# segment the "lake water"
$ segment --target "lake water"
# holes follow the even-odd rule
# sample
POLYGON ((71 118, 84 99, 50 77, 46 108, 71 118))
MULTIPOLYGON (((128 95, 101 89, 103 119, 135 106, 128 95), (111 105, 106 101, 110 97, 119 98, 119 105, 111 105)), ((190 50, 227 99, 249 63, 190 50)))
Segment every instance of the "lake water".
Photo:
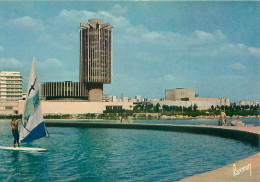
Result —
MULTIPOLYGON (((239 141, 212 136, 164 131, 116 129, 105 129, 65 127, 47 127, 51 138, 43 138, 28 144, 23 144, 23 146, 32 147, 39 147, 48 149, 48 152, 28 152, 0 150, 0 181, 173 181, 218 168, 249 156, 259 151, 259 149, 245 143, 239 141)), ((10 121, 0 121, 0 146, 11 146, 13 141, 10 129, 10 121)))

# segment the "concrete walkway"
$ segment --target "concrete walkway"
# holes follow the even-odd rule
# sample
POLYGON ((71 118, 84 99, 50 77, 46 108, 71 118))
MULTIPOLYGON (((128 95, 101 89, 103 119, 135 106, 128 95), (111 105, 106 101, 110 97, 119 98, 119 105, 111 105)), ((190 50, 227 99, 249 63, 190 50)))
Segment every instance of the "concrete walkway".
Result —
MULTIPOLYGON (((193 176, 180 180, 182 182, 223 182, 227 181, 236 182, 260 182, 260 152, 245 159, 244 159, 218 169, 204 173, 193 176), (234 163, 236 168, 235 174, 236 174, 234 177, 234 163), (250 174, 250 168, 249 164, 251 164, 251 177, 250 174), (245 166, 244 170, 239 170, 245 166)), ((222 128, 235 130, 239 130, 247 132, 255 133, 260 134, 260 127, 243 127, 229 126, 222 127, 222 128)))
POLYGON ((212 127, 219 128, 228 129, 237 130, 253 133, 255 133, 260 135, 260 127, 258 126, 247 126, 249 127, 245 126, 206 126, 208 127, 212 127))

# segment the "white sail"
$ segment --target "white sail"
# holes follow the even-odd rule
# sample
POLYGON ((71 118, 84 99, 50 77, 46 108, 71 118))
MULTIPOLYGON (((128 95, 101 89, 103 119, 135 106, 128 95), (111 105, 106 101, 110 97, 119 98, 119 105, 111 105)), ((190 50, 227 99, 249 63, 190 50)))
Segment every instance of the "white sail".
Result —
POLYGON ((22 125, 20 131, 20 139, 19 139, 21 143, 25 142, 29 142, 40 138, 46 136, 46 131, 43 116, 40 102, 39 91, 39 85, 37 81, 37 78, 35 66, 35 58, 33 58, 31 71, 30 74, 26 96, 26 100, 25 107, 22 119, 22 125))

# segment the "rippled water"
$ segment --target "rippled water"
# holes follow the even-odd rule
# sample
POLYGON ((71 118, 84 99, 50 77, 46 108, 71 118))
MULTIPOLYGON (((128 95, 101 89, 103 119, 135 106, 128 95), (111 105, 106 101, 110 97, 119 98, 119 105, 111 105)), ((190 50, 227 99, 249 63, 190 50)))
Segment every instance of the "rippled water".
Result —
MULTIPOLYGON (((180 179, 217 168, 244 158, 258 151, 258 149, 242 142, 217 137, 184 133, 144 130, 112 129, 76 128, 67 128, 49 127, 50 138, 44 138, 23 146, 41 147, 49 150, 46 152, 32 152, 10 151, 0 150, 0 181, 172 181, 180 179)), ((3 146, 11 145, 13 140, 10 129, 10 122, 0 121, 0 145, 3 146)))

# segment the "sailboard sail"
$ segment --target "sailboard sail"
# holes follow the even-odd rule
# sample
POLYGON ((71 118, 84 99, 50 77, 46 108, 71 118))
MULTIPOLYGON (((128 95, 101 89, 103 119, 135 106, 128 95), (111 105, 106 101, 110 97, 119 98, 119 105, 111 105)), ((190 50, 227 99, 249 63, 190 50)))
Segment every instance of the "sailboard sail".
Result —
POLYGON ((26 96, 25 108, 22 119, 22 126, 20 130, 20 141, 21 143, 28 142, 38 139, 45 136, 47 134, 44 122, 43 115, 40 102, 39 91, 39 85, 37 81, 37 78, 35 66, 35 58, 33 58, 31 71, 30 74, 26 96))

